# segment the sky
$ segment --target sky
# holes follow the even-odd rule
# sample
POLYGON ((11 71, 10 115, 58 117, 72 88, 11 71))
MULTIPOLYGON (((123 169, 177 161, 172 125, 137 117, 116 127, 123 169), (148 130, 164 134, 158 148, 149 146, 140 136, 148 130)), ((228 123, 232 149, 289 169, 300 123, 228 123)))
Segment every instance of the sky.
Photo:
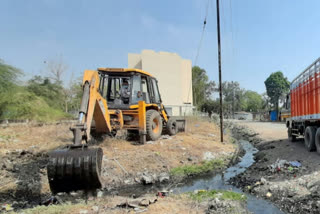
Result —
MULTIPOLYGON (((218 83, 216 9, 215 0, 164 0, 160 1, 144 0, 67 0, 32 0, 28 1, 12 0, 0 0, 0 59, 24 71, 24 79, 29 79, 36 74, 46 76, 46 62, 62 59, 68 68, 64 76, 66 82, 73 78, 81 77, 85 69, 95 69, 99 67, 127 67, 128 53, 139 53, 144 49, 177 53, 184 58, 192 60, 193 65, 197 65, 206 70, 210 79, 218 83), (208 4, 208 11, 207 23, 197 62, 195 60, 208 4)), ((303 70, 320 56, 320 29, 319 25, 320 15, 320 0, 303 1, 299 0, 220 0, 222 56, 222 81, 238 81, 243 88, 261 93, 265 92, 264 80, 273 72, 281 70, 290 82, 303 70)))

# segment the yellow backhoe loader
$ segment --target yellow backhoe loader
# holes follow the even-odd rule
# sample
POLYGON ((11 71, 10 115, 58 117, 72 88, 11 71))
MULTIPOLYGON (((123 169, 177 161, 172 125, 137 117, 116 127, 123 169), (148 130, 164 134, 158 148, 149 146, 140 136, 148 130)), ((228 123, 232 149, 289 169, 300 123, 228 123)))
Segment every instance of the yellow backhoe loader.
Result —
POLYGON ((163 132, 174 135, 179 131, 184 131, 185 125, 185 120, 178 120, 173 118, 168 115, 162 102, 158 87, 157 80, 147 72, 137 69, 107 68, 99 68, 98 71, 86 70, 83 77, 83 95, 80 106, 78 122, 69 129, 73 132, 74 139, 73 144, 69 145, 62 149, 55 150, 49 153, 49 162, 47 166, 48 177, 51 191, 54 193, 61 192, 68 192, 78 190, 90 190, 101 188, 102 185, 100 176, 103 153, 102 148, 89 148, 89 141, 91 137, 91 131, 100 134, 107 134, 114 135, 118 130, 125 129, 130 132, 139 134, 139 141, 142 145, 148 140, 157 140, 163 132))

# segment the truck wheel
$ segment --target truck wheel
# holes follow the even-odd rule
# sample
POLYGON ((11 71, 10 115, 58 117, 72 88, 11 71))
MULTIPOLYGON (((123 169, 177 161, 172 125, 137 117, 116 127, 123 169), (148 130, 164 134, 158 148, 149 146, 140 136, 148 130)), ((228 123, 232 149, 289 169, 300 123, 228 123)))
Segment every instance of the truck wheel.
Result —
POLYGON ((146 114, 146 123, 147 139, 150 140, 154 141, 158 139, 161 135, 163 127, 162 120, 161 116, 160 116, 159 112, 158 112, 154 110, 148 110, 146 114))
POLYGON ((296 140, 296 136, 294 135, 292 135, 292 128, 288 128, 288 138, 290 142, 295 142, 296 140))
POLYGON ((314 151, 316 149, 315 142, 316 128, 312 126, 308 126, 305 131, 305 137, 304 135, 305 142, 305 146, 309 152, 314 151))
POLYGON ((170 118, 167 123, 167 126, 166 126, 168 134, 172 136, 173 135, 175 135, 178 131, 177 123, 176 120, 175 120, 171 118, 170 118))
POLYGON ((315 140, 316 150, 319 155, 320 153, 320 128, 318 128, 316 132, 315 140))

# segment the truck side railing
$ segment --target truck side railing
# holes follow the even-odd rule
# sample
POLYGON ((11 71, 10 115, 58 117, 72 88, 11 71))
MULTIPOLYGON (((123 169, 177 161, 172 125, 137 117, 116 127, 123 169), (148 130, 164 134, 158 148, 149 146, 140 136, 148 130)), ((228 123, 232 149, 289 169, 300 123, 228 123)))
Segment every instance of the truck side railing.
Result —
POLYGON ((291 83, 290 89, 293 89, 297 87, 304 82, 311 76, 318 72, 320 72, 320 57, 309 66, 293 80, 291 83))

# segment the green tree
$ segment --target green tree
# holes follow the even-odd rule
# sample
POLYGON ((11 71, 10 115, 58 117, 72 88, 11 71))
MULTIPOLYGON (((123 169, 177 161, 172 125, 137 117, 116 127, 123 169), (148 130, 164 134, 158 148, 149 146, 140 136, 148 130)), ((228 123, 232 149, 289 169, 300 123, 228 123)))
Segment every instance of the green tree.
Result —
POLYGON ((267 94, 270 99, 270 103, 274 105, 273 106, 277 111, 277 115, 279 112, 279 101, 280 97, 286 95, 284 94, 288 93, 290 87, 290 83, 280 70, 276 72, 272 73, 265 81, 264 83, 265 83, 267 94))
POLYGON ((257 112, 263 108, 263 100, 261 95, 256 92, 248 90, 244 94, 244 103, 245 111, 257 112))
POLYGON ((22 87, 17 86, 13 89, 3 94, 0 100, 0 119, 28 119, 40 121, 47 121, 66 118, 70 116, 57 109, 52 108, 42 97, 38 96, 22 87))
POLYGON ((193 104, 199 108, 201 108, 201 105, 208 99, 210 99, 210 97, 214 91, 216 85, 214 81, 209 81, 206 71, 198 66, 194 66, 192 69, 192 78, 193 98, 193 104))
POLYGON ((33 78, 28 81, 27 87, 28 91, 29 91, 40 97, 42 97, 51 107, 64 111, 65 109, 65 99, 64 89, 60 83, 52 83, 50 79, 45 77, 38 76, 34 76, 33 78))
POLYGON ((225 105, 230 107, 226 109, 230 115, 231 112, 233 115, 235 111, 237 111, 244 110, 245 106, 244 99, 245 90, 241 88, 239 83, 237 82, 232 81, 230 82, 223 82, 222 85, 222 91, 224 103, 227 104, 225 105))
POLYGON ((72 81, 69 88, 65 89, 65 90, 67 93, 67 97, 66 99, 68 103, 68 112, 75 113, 79 110, 82 97, 83 92, 82 85, 82 79, 79 79, 75 81, 72 81))
POLYGON ((265 91, 262 95, 263 102, 262 107, 262 109, 269 111, 270 109, 270 99, 265 91))
POLYGON ((209 113, 208 114, 211 119, 212 113, 218 113, 219 111, 219 107, 220 105, 218 100, 215 100, 209 99, 207 100, 201 104, 200 109, 203 112, 209 113))
POLYGON ((22 75, 22 72, 18 69, 10 65, 6 64, 0 59, 0 93, 4 93, 9 90, 10 90, 16 85, 18 77, 22 75))

